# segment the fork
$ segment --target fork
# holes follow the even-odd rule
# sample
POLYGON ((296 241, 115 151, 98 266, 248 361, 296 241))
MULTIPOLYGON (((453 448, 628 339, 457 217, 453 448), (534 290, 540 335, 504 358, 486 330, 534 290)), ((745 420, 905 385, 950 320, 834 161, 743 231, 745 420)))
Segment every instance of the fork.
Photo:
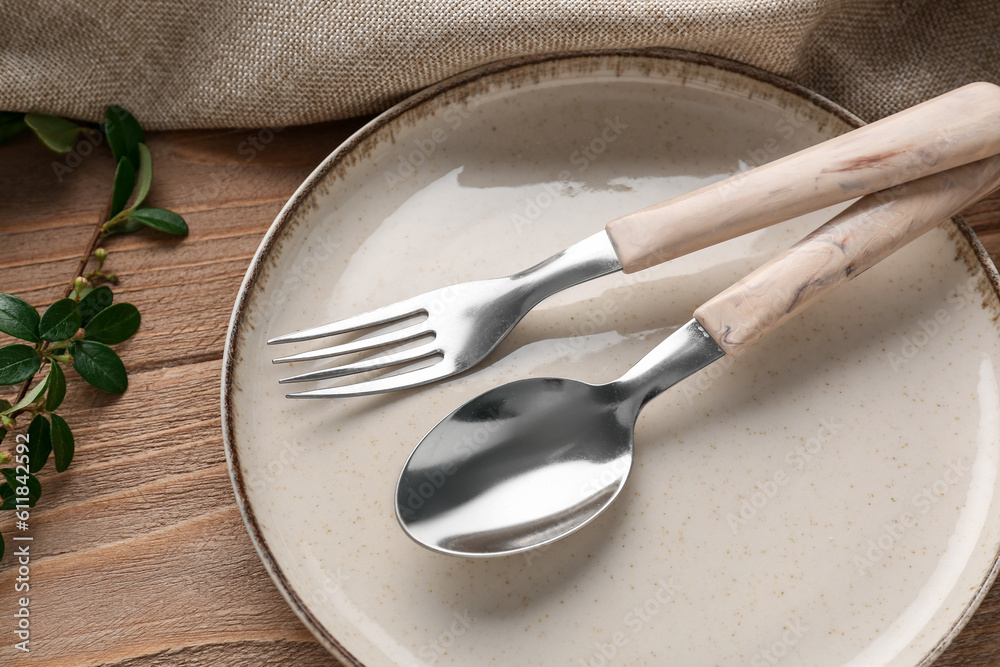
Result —
POLYGON ((362 360, 283 378, 281 384, 356 377, 374 371, 388 371, 385 375, 341 385, 288 394, 287 398, 331 398, 371 395, 428 384, 469 369, 486 357, 536 304, 562 289, 621 270, 631 273, 747 233, 814 211, 1000 153, 1000 87, 983 82, 970 84, 883 119, 775 161, 611 221, 604 229, 530 268, 507 277, 467 282, 427 292, 353 317, 273 338, 267 344, 299 343, 376 327, 381 328, 345 343, 276 358, 273 363, 306 362, 362 352, 373 353, 362 360))

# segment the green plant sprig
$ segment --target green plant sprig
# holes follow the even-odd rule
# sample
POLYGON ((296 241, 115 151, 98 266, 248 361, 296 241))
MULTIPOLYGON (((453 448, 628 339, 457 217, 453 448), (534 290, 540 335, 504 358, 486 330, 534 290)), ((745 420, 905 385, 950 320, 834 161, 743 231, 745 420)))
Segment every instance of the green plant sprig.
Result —
MULTIPOLYGON (((13 401, 0 398, 0 443, 18 427, 21 416, 30 417, 26 443, 15 445, 14 452, 0 451, 0 465, 15 463, 17 467, 0 469, 0 510, 16 510, 18 505, 32 508, 41 496, 41 485, 35 476, 52 456, 57 473, 65 471, 73 461, 75 438, 67 422, 57 412, 68 391, 63 365, 71 365, 86 383, 111 394, 123 394, 129 385, 125 365, 112 347, 134 336, 142 321, 138 309, 130 303, 115 303, 111 284, 117 284, 118 276, 104 269, 109 254, 99 243, 108 236, 133 232, 145 227, 176 235, 186 235, 189 229, 181 216, 169 210, 141 207, 152 182, 152 161, 141 126, 129 112, 118 106, 108 106, 102 128, 117 164, 111 193, 64 296, 47 307, 43 313, 15 295, 0 292, 0 331, 22 341, 0 347, 0 386, 21 385, 13 401), (96 260, 96 269, 86 272, 91 260, 96 260), (36 382, 37 376, 45 369, 45 376, 36 382)), ((0 112, 0 145, 29 127, 47 147, 60 153, 72 150, 81 132, 96 131, 56 116, 0 112)), ((0 559, 4 551, 4 540, 0 534, 0 559)))

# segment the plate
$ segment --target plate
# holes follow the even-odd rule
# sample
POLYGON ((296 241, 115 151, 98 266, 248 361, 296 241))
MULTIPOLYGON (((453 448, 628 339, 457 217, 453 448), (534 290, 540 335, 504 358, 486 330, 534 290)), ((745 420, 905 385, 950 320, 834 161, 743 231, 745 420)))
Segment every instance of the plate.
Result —
POLYGON ((565 291, 537 306, 482 366, 458 378, 395 394, 347 400, 289 401, 276 381, 290 370, 269 362, 277 354, 304 348, 267 348, 266 338, 356 313, 454 282, 514 273, 601 229, 608 220, 846 131, 859 122, 834 104, 782 80, 729 62, 674 51, 552 56, 488 66, 434 86, 378 117, 327 158, 292 197, 262 241, 239 293, 227 341, 223 386, 224 436, 236 496, 257 550, 285 598, 322 643, 347 664, 359 665, 686 665, 928 665, 969 617, 995 576, 1000 535, 997 479, 1000 421, 997 273, 965 223, 947 222, 815 306, 735 362, 715 364, 649 404, 636 426, 636 463, 622 497, 586 529, 544 549, 499 559, 465 560, 428 552, 404 536, 392 511, 395 480, 411 449, 437 421, 468 399, 497 384, 529 376, 564 376, 599 383, 615 378, 680 324, 702 303, 831 216, 832 209, 775 226, 637 274, 609 276, 565 291))

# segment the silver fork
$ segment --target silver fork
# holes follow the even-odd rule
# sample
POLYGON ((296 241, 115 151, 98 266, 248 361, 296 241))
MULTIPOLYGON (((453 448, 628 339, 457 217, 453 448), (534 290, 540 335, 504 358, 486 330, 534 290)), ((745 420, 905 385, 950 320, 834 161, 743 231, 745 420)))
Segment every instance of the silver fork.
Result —
POLYGON ((358 396, 384 392, 426 384, 470 368, 488 355, 507 335, 526 313, 543 299, 572 285, 622 269, 606 232, 600 232, 570 247, 538 265, 508 277, 462 283, 432 291, 344 320, 272 339, 269 344, 310 340, 380 325, 389 325, 423 315, 427 318, 408 327, 386 333, 376 332, 344 344, 274 359, 275 363, 315 360, 406 343, 433 334, 433 340, 402 351, 372 357, 358 362, 297 375, 279 381, 285 383, 328 379, 369 372, 404 364, 418 364, 437 356, 441 357, 437 363, 407 372, 337 387, 290 394, 291 398, 358 396))
POLYGON ((343 385, 288 394, 288 398, 326 398, 371 395, 427 384, 471 368, 493 351, 527 312, 543 299, 566 288, 620 270, 630 273, 797 216, 1000 153, 1000 88, 989 83, 971 84, 884 119, 760 167, 612 221, 605 230, 587 238, 535 266, 508 277, 462 283, 428 292, 351 318, 273 338, 267 344, 293 343, 328 337, 378 326, 383 328, 346 343, 274 359, 274 363, 302 362, 389 348, 389 353, 282 379, 282 383, 315 381, 393 369, 388 375, 343 385), (425 319, 401 328, 392 328, 422 315, 425 319), (404 344, 414 344, 408 349, 392 350, 404 344))

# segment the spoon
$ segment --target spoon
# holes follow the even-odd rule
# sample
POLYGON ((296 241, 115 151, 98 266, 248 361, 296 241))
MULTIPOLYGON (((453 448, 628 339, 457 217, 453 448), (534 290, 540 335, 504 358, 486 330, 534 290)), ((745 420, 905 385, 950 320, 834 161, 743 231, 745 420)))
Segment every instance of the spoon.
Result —
POLYGON ((403 530, 419 544, 439 553, 464 557, 501 556, 543 546, 582 528, 607 508, 622 491, 634 457, 633 431, 638 414, 655 396, 725 355, 737 355, 828 291, 844 284, 906 244, 1000 186, 1000 155, 864 197, 789 249, 697 309, 692 320, 675 331, 616 381, 595 385, 569 379, 537 378, 501 385, 467 402, 435 426, 412 451, 398 480, 395 501, 397 517, 403 530))

